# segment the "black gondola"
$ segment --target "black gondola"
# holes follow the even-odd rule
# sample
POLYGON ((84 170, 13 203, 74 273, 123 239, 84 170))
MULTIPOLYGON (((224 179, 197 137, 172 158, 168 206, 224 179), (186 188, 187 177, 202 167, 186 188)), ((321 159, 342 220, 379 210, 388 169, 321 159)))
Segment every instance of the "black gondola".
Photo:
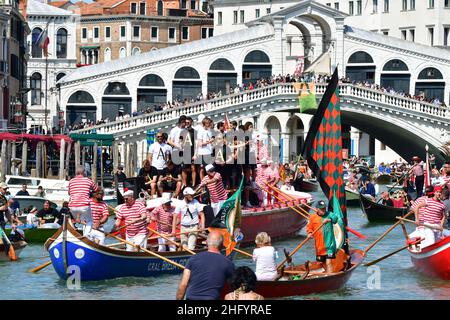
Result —
POLYGON ((408 212, 408 208, 399 208, 382 205, 381 203, 378 203, 361 194, 359 196, 362 210, 366 215, 370 223, 371 222, 397 222, 396 216, 403 216, 408 212))

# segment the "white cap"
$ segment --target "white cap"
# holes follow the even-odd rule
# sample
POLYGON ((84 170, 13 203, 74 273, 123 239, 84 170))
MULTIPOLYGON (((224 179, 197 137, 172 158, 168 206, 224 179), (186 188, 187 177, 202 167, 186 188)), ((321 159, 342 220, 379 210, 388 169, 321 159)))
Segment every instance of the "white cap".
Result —
POLYGON ((134 192, 131 190, 129 190, 127 191, 123 194, 124 199, 126 197, 134 197, 134 192))
POLYGON ((164 204, 171 203, 172 201, 171 197, 171 193, 169 192, 164 192, 162 195, 162 204, 164 204))
POLYGON ((197 122, 202 122, 204 118, 205 118, 207 117, 203 114, 200 114, 197 119, 197 122))
POLYGON ((195 193, 195 192, 192 188, 188 187, 183 190, 183 195, 194 195, 195 193))
POLYGON ((0 188, 8 188, 8 186, 5 182, 1 182, 3 183, 0 183, 0 188))
POLYGON ((210 164, 206 165, 205 169, 207 172, 213 170, 215 170, 214 165, 210 164))
POLYGON ((263 158, 265 159, 263 159, 260 161, 261 165, 267 165, 267 159, 263 158))

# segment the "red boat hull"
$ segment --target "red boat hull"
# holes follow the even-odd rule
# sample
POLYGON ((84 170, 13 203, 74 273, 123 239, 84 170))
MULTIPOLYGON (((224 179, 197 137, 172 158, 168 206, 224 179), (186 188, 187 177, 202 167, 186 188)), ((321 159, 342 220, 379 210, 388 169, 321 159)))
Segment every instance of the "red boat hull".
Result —
POLYGON ((446 280, 450 280, 450 236, 449 236, 425 248, 419 253, 409 250, 412 262, 418 271, 432 277, 440 278, 446 280))
POLYGON ((289 208, 285 207, 283 208, 276 208, 268 210, 252 212, 248 210, 243 210, 241 225, 241 229, 244 236, 241 246, 246 246, 255 245, 254 239, 259 232, 267 232, 272 239, 283 239, 292 236, 305 226, 307 222, 301 215, 289 208))
MULTIPOLYGON (((360 250, 351 250, 352 261, 352 267, 346 271, 332 275, 322 276, 315 276, 309 277, 303 280, 277 281, 258 281, 256 289, 254 291, 262 296, 266 299, 293 296, 298 296, 341 289, 346 284, 354 270, 360 265, 364 258, 363 252, 360 250)), ((227 282, 221 295, 223 296, 231 290, 227 282)))

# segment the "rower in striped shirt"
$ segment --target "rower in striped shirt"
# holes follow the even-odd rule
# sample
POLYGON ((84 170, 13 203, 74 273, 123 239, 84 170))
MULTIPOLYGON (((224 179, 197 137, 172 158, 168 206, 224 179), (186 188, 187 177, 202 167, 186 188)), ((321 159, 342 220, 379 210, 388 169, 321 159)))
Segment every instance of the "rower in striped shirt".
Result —
POLYGON ((211 207, 214 213, 216 217, 220 209, 227 198, 227 193, 224 187, 222 177, 219 173, 215 171, 214 165, 208 164, 205 168, 207 174, 202 180, 196 192, 206 186, 208 189, 210 195, 211 207))
POLYGON ((123 194, 125 202, 120 208, 116 216, 116 221, 112 233, 116 228, 120 227, 122 220, 127 225, 126 230, 126 240, 134 244, 134 246, 127 244, 125 249, 128 251, 138 251, 136 247, 142 247, 147 249, 148 233, 147 227, 150 222, 150 216, 147 212, 144 202, 138 201, 134 198, 134 193, 131 189, 123 194))
POLYGON ((75 221, 79 223, 82 217, 87 222, 83 230, 83 234, 86 235, 90 233, 92 226, 92 215, 90 206, 89 202, 90 194, 96 191, 98 187, 92 180, 85 176, 85 170, 84 166, 78 166, 76 172, 76 176, 69 181, 68 192, 70 196, 69 201, 69 206, 71 213, 75 216, 75 221))
POLYGON ((107 205, 103 200, 104 192, 100 187, 94 193, 92 198, 89 203, 91 208, 92 214, 93 224, 92 229, 87 236, 89 239, 98 243, 103 246, 105 242, 105 235, 104 231, 103 226, 108 220, 109 213, 107 205))
MULTIPOLYGON (((151 213, 151 219, 157 223, 157 231, 160 233, 165 235, 169 240, 175 241, 175 236, 177 224, 175 217, 175 208, 171 207, 171 203, 170 192, 168 197, 163 197, 166 195, 163 194, 162 202, 161 206, 156 207, 151 213)), ((170 251, 176 251, 176 246, 165 239, 159 236, 158 241, 158 252, 162 252, 166 251, 166 246, 168 246, 170 251)))
POLYGON ((434 186, 434 193, 433 197, 420 202, 414 210, 416 217, 416 225, 421 225, 420 221, 423 221, 422 225, 429 226, 433 226, 442 230, 432 229, 434 233, 435 237, 435 241, 439 241, 443 236, 445 237, 450 235, 450 231, 443 229, 446 217, 445 214, 445 206, 440 200, 442 192, 442 187, 438 186, 434 186), (424 208, 423 212, 419 215, 419 209, 424 208))

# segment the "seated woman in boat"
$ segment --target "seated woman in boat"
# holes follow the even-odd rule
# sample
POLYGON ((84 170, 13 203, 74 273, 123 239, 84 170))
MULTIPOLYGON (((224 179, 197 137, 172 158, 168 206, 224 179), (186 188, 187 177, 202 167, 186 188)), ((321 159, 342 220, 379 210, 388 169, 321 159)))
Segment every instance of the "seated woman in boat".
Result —
POLYGON ((274 247, 271 244, 271 239, 269 235, 265 232, 261 232, 256 235, 255 241, 257 248, 253 252, 253 261, 256 262, 256 276, 258 280, 266 280, 270 281, 275 279, 278 275, 276 265, 277 252, 276 252, 274 247))
POLYGON ((233 291, 227 294, 224 298, 226 300, 262 300, 265 298, 254 291, 256 287, 257 279, 255 273, 247 266, 242 267, 238 267, 234 272, 230 281, 230 286, 233 291))
POLYGON ((317 204, 317 209, 316 213, 310 215, 310 219, 306 228, 306 231, 309 238, 314 237, 315 241, 316 256, 316 260, 325 264, 325 269, 326 273, 333 273, 333 260, 335 259, 337 250, 336 241, 334 236, 333 225, 334 224, 339 222, 339 217, 326 210, 327 204, 321 199, 317 204), (314 234, 312 233, 323 224, 322 228, 314 234))
POLYGON ((39 219, 36 215, 38 211, 36 207, 33 207, 27 215, 26 219, 27 225, 33 226, 35 227, 39 226, 39 219))

